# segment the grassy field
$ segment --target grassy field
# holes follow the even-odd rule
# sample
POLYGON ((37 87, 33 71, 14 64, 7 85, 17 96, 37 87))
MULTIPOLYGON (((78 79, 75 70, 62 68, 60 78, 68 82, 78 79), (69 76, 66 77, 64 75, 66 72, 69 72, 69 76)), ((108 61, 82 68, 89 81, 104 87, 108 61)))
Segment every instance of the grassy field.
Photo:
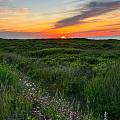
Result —
POLYGON ((120 120, 120 73, 119 75, 120 67, 120 41, 116 40, 98 40, 76 39, 54 40, 10 40, 0 39, 0 116, 1 120, 39 120, 50 120, 48 119, 57 120, 120 120))

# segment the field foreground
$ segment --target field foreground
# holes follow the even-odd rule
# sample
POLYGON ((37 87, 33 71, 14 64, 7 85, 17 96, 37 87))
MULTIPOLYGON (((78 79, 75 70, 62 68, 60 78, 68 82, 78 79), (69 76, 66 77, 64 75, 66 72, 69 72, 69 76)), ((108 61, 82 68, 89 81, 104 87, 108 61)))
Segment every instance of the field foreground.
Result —
POLYGON ((105 41, 101 40, 94 41, 96 40, 78 39, 52 40, 10 40, 0 39, 0 119, 3 120, 120 120, 120 73, 119 75, 120 67, 120 41, 116 40, 107 40, 105 41))

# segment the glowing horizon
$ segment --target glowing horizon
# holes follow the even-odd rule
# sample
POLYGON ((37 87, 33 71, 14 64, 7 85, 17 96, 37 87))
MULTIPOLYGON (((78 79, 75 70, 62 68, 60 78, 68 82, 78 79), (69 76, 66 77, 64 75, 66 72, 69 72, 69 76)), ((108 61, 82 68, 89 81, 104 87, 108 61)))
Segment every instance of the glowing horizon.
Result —
POLYGON ((103 0, 99 0, 99 2, 95 0, 86 0, 82 1, 78 0, 63 0, 59 1, 55 0, 50 0, 52 1, 47 0, 41 1, 43 0, 35 0, 37 1, 31 0, 27 1, 21 0, 0 0, 0 37, 5 36, 14 36, 14 35, 19 38, 22 36, 23 38, 27 35, 31 38, 60 38, 61 36, 70 37, 83 37, 112 36, 120 36, 120 0, 106 0, 104 3, 103 0))

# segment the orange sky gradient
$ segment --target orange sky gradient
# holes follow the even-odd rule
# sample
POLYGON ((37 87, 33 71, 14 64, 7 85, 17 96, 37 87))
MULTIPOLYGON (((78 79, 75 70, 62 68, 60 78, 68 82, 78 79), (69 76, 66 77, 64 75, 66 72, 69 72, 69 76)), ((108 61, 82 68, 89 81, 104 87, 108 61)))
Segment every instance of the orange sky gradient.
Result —
MULTIPOLYGON (((26 8, 28 7, 22 5, 18 7, 13 8, 5 7, 0 8, 0 32, 2 33, 6 32, 10 34, 11 32, 14 33, 20 33, 18 34, 29 33, 32 37, 32 33, 35 36, 45 38, 60 38, 61 36, 72 37, 87 37, 106 36, 120 36, 120 8, 118 8, 120 6, 120 2, 116 1, 119 3, 117 8, 113 1, 114 6, 113 7, 116 7, 116 9, 110 10, 109 9, 107 13, 105 10, 111 6, 107 6, 109 5, 113 6, 112 5, 112 1, 110 5, 109 3, 105 3, 106 7, 104 11, 99 11, 102 9, 96 8, 99 7, 97 3, 96 4, 95 8, 90 6, 88 8, 92 9, 87 12, 83 12, 83 14, 79 9, 79 12, 77 11, 74 12, 73 10, 75 8, 68 5, 66 9, 65 7, 66 12, 64 12, 60 8, 53 12, 51 9, 52 14, 49 14, 49 10, 48 12, 43 12, 39 11, 35 12, 33 11, 34 7, 32 8, 26 8), (94 9, 98 10, 99 12, 93 14, 88 12, 93 12, 94 9), (75 17, 79 17, 79 20, 76 20, 75 17), (69 10, 73 11, 73 12, 67 12, 69 10), (74 23, 74 18, 75 20, 75 25, 74 23), (91 14, 93 15, 88 15, 91 14)), ((4 1, 0 0, 1 4, 4 1)), ((87 0, 86 0, 86 4, 87 4, 87 0)))

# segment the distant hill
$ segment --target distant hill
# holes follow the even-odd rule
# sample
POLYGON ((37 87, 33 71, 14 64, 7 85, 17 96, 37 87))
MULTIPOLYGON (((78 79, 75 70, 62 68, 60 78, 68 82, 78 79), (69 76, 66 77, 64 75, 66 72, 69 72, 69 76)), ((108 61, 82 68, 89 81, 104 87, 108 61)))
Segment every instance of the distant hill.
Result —
POLYGON ((38 39, 25 39, 27 38, 23 39, 13 39, 9 38, 11 39, 0 38, 0 40, 64 40, 62 41, 67 40, 82 40, 86 41, 93 40, 98 41, 102 41, 106 40, 104 41, 108 40, 107 41, 120 40, 118 37, 118 39, 116 38, 117 39, 113 38, 104 38, 106 39, 102 38, 68 38, 64 39, 56 38, 51 38, 47 39, 49 38, 45 39, 46 38, 38 39))

